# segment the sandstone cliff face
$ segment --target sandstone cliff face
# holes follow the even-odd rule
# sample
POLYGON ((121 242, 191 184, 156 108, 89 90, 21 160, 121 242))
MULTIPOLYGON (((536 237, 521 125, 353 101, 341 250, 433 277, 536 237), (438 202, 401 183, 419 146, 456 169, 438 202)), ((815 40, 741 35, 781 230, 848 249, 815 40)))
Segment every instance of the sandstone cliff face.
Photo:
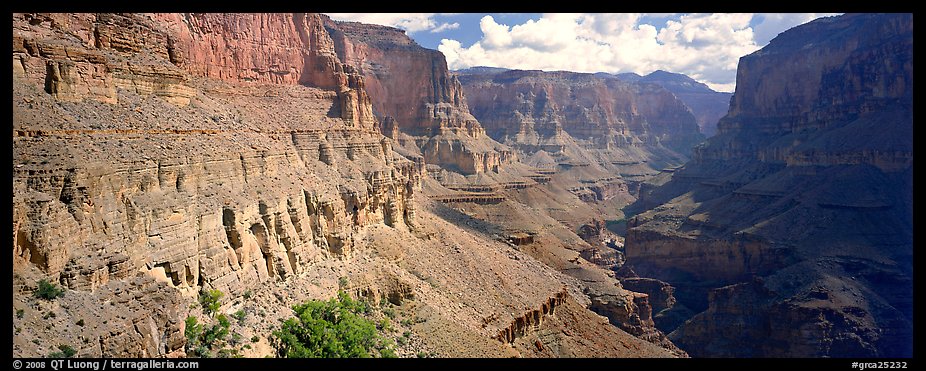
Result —
MULTIPOLYGON (((165 30, 144 15, 14 15, 14 165, 14 268, 25 276, 43 275, 71 290, 105 298, 107 289, 146 293, 133 316, 98 325, 86 339, 99 347, 81 349, 88 356, 160 356, 182 354, 182 325, 175 304, 162 312, 150 301, 177 303, 180 294, 194 294, 202 288, 216 288, 234 298, 263 284, 291 279, 321 259, 351 256, 356 228, 379 224, 407 230, 416 217, 411 195, 420 187, 421 167, 393 152, 390 142, 377 133, 360 76, 345 74, 333 54, 327 80, 315 81, 312 76, 274 83, 308 83, 328 88, 235 86, 251 77, 233 74, 241 64, 211 65, 207 53, 213 40, 225 40, 211 29, 247 25, 260 16, 222 18, 187 16, 192 23, 189 40, 165 30), (186 71, 234 83, 195 81, 186 71), (295 106, 282 114, 266 101, 295 106), (342 179, 336 184, 318 179, 342 179)), ((241 62, 261 54, 244 42, 220 47, 241 62)), ((255 68, 277 63, 272 53, 248 65, 255 68)), ((315 52, 315 44, 297 47, 315 52)))
MULTIPOLYGON (((25 315, 14 320, 14 356, 45 357, 58 342, 69 344, 85 357, 179 357, 184 355, 184 316, 203 314, 189 308, 202 288, 224 291, 223 312, 260 309, 245 332, 266 337, 273 323, 292 314, 287 308, 300 301, 329 297, 340 288, 373 301, 414 302, 414 312, 431 320, 413 327, 430 347, 448 356, 491 356, 576 354, 669 356, 673 355, 613 327, 606 331, 574 327, 564 336, 566 324, 601 318, 562 295, 564 288, 583 301, 580 286, 571 278, 502 243, 439 220, 432 210, 441 207, 421 198, 426 166, 422 157, 406 158, 397 139, 396 121, 375 118, 373 102, 365 74, 339 58, 324 16, 309 14, 13 14, 13 237, 14 307, 25 315), (32 297, 38 279, 47 279, 66 288, 66 297, 47 302, 32 297), (532 353, 517 342, 534 341, 538 333, 559 339, 549 345, 579 350, 532 353), (517 350, 492 338, 507 328, 516 334, 517 350), (536 313, 547 307, 542 325, 523 326, 536 313), (551 316, 554 304, 565 306, 562 320, 551 316), (578 340, 597 335, 592 351, 578 340), (341 287, 340 276, 351 278, 347 287, 341 287), (472 292, 491 292, 490 300, 472 292)), ((447 142, 452 164, 475 171, 491 171, 512 158, 473 135, 475 129, 453 130, 447 142)), ((436 101, 436 117, 448 112, 447 127, 453 127, 465 104, 449 90, 436 101)))
POLYGON ((490 172, 498 173, 499 169, 515 159, 509 149, 487 137, 481 125, 471 114, 458 79, 448 71, 445 58, 440 52, 423 48, 413 41, 401 30, 389 27, 368 25, 350 22, 336 22, 326 18, 325 26, 332 36, 337 54, 345 64, 352 66, 364 76, 374 111, 382 118, 390 117, 402 132, 418 138, 412 144, 419 149, 427 163, 437 164, 463 174, 474 174, 490 172))
POLYGON ((542 147, 547 142, 553 143, 564 134, 586 141, 599 148, 664 145, 680 153, 688 153, 691 147, 700 140, 694 118, 684 104, 668 91, 652 84, 631 83, 596 75, 565 72, 472 70, 462 72, 460 77, 473 113, 485 126, 490 135, 500 141, 514 145, 542 147))
POLYGON ((189 103, 189 98, 196 93, 187 84, 187 79, 178 67, 166 61, 170 53, 167 34, 155 26, 150 20, 138 15, 54 14, 15 14, 13 42, 13 75, 44 86, 45 91, 59 99, 69 101, 78 101, 86 98, 115 104, 117 89, 128 89, 143 94, 153 94, 180 105, 189 103), (139 50, 158 57, 154 58, 138 58, 139 50))
POLYGON ((628 265, 640 276, 657 278, 676 286, 676 299, 699 313, 669 336, 694 356, 911 356, 912 336, 907 329, 912 318, 912 285, 912 17, 908 15, 852 14, 818 20, 783 33, 765 48, 741 59, 737 85, 729 114, 720 121, 719 133, 695 149, 692 161, 660 181, 659 187, 647 188, 634 210, 641 213, 630 221, 625 250, 628 265))
MULTIPOLYGON (((710 137, 716 134, 718 120, 727 114, 732 93, 716 92, 704 84, 696 81, 685 75, 658 70, 644 76, 636 76, 632 81, 637 81, 657 84, 669 90, 688 106, 696 118, 701 133, 706 137, 710 137)), ((616 76, 626 79, 626 74, 616 76)))

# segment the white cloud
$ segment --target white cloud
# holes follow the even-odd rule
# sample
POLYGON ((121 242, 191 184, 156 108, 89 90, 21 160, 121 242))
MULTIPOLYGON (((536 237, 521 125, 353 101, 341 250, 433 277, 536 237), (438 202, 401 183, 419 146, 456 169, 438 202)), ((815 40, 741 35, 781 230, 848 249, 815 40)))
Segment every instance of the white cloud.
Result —
POLYGON ((522 69, 565 70, 580 72, 634 72, 646 74, 658 69, 687 74, 719 91, 733 91, 738 58, 758 49, 779 32, 817 17, 811 14, 762 15, 754 30, 750 25, 756 14, 726 14, 718 13, 675 15, 663 25, 639 24, 643 14, 545 14, 539 19, 512 26, 500 24, 491 16, 484 16, 480 22, 481 39, 467 48, 454 39, 443 39, 438 49, 444 53, 451 68, 456 69, 482 65, 522 69))
MULTIPOLYGON (((351 21, 389 26, 400 28, 405 30, 410 34, 422 31, 439 32, 458 28, 460 26, 457 22, 451 23, 439 23, 432 18, 439 13, 325 13, 334 20, 345 21, 351 21)), ((452 15, 454 13, 440 13, 445 16, 452 15)))
POLYGON ((460 26, 460 24, 456 22, 452 23, 444 23, 435 28, 431 29, 430 32, 433 33, 437 33, 442 32, 447 30, 458 29, 460 26))

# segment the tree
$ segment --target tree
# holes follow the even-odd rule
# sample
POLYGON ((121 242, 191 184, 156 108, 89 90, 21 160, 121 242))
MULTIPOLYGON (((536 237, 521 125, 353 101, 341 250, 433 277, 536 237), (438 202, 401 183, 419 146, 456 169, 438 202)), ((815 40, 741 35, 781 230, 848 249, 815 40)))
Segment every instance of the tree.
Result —
POLYGON ((64 296, 65 290, 52 283, 51 283, 44 279, 43 279, 38 282, 38 287, 35 292, 35 296, 39 298, 47 300, 52 300, 64 296))
POLYGON ((225 295, 219 290, 204 290, 200 293, 199 302, 203 308, 204 313, 210 316, 214 316, 218 311, 221 306, 220 299, 225 295))
POLYGON ((314 300, 292 307, 297 316, 284 321, 280 329, 272 333, 271 342, 276 349, 278 356, 292 358, 358 358, 374 357, 391 358, 395 356, 391 343, 379 335, 374 322, 359 315, 369 311, 369 306, 365 303, 352 300, 345 292, 339 291, 337 299, 333 298, 327 301, 314 300))

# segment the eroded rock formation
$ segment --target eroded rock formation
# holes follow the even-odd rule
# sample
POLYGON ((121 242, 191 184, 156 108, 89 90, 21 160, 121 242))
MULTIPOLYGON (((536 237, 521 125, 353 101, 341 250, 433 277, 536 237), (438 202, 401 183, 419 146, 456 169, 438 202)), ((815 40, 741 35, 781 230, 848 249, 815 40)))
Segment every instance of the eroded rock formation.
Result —
POLYGON ((675 298, 698 313, 669 335, 675 342, 695 356, 899 357, 912 355, 912 285, 912 17, 908 14, 852 14, 820 19, 782 33, 766 47, 741 59, 735 92, 728 115, 719 121, 719 133, 696 148, 690 163, 653 181, 634 207, 643 212, 630 221, 626 244, 627 263, 639 276, 657 278, 676 286, 675 298))
POLYGON ((717 133, 717 121, 727 113, 732 93, 717 92, 711 89, 706 85, 697 81, 685 75, 658 70, 645 76, 641 76, 632 73, 615 75, 619 78, 629 81, 636 81, 660 85, 670 91, 688 106, 692 113, 696 118, 701 133, 706 137, 710 137, 717 133))
POLYGON ((459 80, 448 71, 445 58, 440 52, 423 48, 406 36, 404 31, 390 27, 332 21, 326 18, 325 26, 332 36, 338 56, 345 64, 355 67, 365 78, 375 112, 382 117, 391 117, 397 129, 416 138, 402 141, 418 148, 427 163, 437 164, 463 174, 498 173, 499 169, 515 159, 509 149, 487 137, 481 124, 471 115, 459 80))
POLYGON ((528 154, 540 149, 555 153, 564 143, 564 135, 583 141, 596 148, 607 149, 618 147, 663 145, 677 152, 685 154, 690 153, 690 148, 701 140, 694 117, 685 105, 670 92, 654 84, 630 83, 618 79, 578 73, 509 70, 484 72, 480 69, 460 71, 460 77, 474 115, 482 122, 490 136, 504 143, 525 148, 528 154))
POLYGON ((373 58, 358 63, 341 45, 402 61, 403 53, 373 42, 379 38, 402 43, 377 26, 341 25, 315 14, 13 14, 13 235, 14 307, 24 315, 14 320, 14 356, 45 357, 61 340, 86 357, 176 357, 185 355, 184 317, 197 314, 196 296, 201 289, 217 289, 226 294, 221 311, 230 313, 241 307, 257 314, 243 334, 267 335, 276 321, 291 315, 290 305, 312 298, 329 298, 339 289, 406 307, 428 320, 410 328, 443 355, 495 356, 575 354, 669 356, 674 355, 611 326, 608 330, 580 327, 565 335, 565 321, 581 322, 597 316, 578 303, 567 301, 567 317, 537 325, 544 335, 562 340, 540 353, 504 343, 491 338, 524 317, 523 307, 552 312, 564 285, 579 301, 587 301, 580 283, 511 246, 434 217, 447 207, 419 196, 427 187, 453 194, 446 202, 467 203, 456 197, 472 185, 460 174, 497 173, 488 192, 520 192, 535 187, 547 176, 516 162, 503 146, 489 139, 467 112, 459 85, 447 72, 443 59, 428 51, 420 61, 433 67, 431 76, 419 80, 425 93, 404 98, 421 101, 422 110, 405 124, 399 111, 388 113, 399 120, 376 117, 388 108, 385 87, 413 74, 399 71, 389 79, 372 73, 373 58), (65 287, 65 297, 47 302, 31 297, 40 278, 65 287), (460 188, 444 188, 427 176, 434 161, 458 172, 436 171, 460 188), (430 136, 410 137, 403 127, 437 128, 430 136), (596 336, 592 350, 582 348, 579 340, 596 336), (501 174, 509 162, 518 174, 501 174), (487 299, 472 292, 492 293, 487 299))

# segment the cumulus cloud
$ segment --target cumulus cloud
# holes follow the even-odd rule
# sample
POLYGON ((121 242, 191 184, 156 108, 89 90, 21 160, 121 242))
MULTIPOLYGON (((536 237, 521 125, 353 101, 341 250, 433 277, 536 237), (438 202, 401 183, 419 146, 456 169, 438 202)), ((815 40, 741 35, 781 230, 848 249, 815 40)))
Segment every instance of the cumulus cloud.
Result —
MULTIPOLYGON (((373 24, 385 25, 404 29, 410 34, 423 31, 438 32, 459 28, 459 23, 439 23, 432 18, 439 13, 325 13, 334 20, 347 21, 352 21, 373 24)), ((443 15, 453 15, 451 12, 443 15)))
POLYGON ((480 20, 481 39, 470 46, 464 46, 456 40, 443 39, 438 49, 444 53, 451 68, 456 69, 482 65, 522 69, 563 70, 582 72, 634 72, 645 74, 661 69, 686 74, 720 91, 732 91, 735 83, 735 73, 739 57, 757 50, 781 31, 820 16, 815 14, 697 14, 671 15, 664 25, 641 24, 642 14, 625 13, 621 14, 544 14, 539 20, 530 20, 518 25, 499 24, 492 16, 487 15, 480 20))
POLYGON ((442 32, 448 30, 458 29, 460 26, 460 24, 456 22, 452 23, 444 23, 430 30, 429 32, 433 33, 437 33, 442 32))

